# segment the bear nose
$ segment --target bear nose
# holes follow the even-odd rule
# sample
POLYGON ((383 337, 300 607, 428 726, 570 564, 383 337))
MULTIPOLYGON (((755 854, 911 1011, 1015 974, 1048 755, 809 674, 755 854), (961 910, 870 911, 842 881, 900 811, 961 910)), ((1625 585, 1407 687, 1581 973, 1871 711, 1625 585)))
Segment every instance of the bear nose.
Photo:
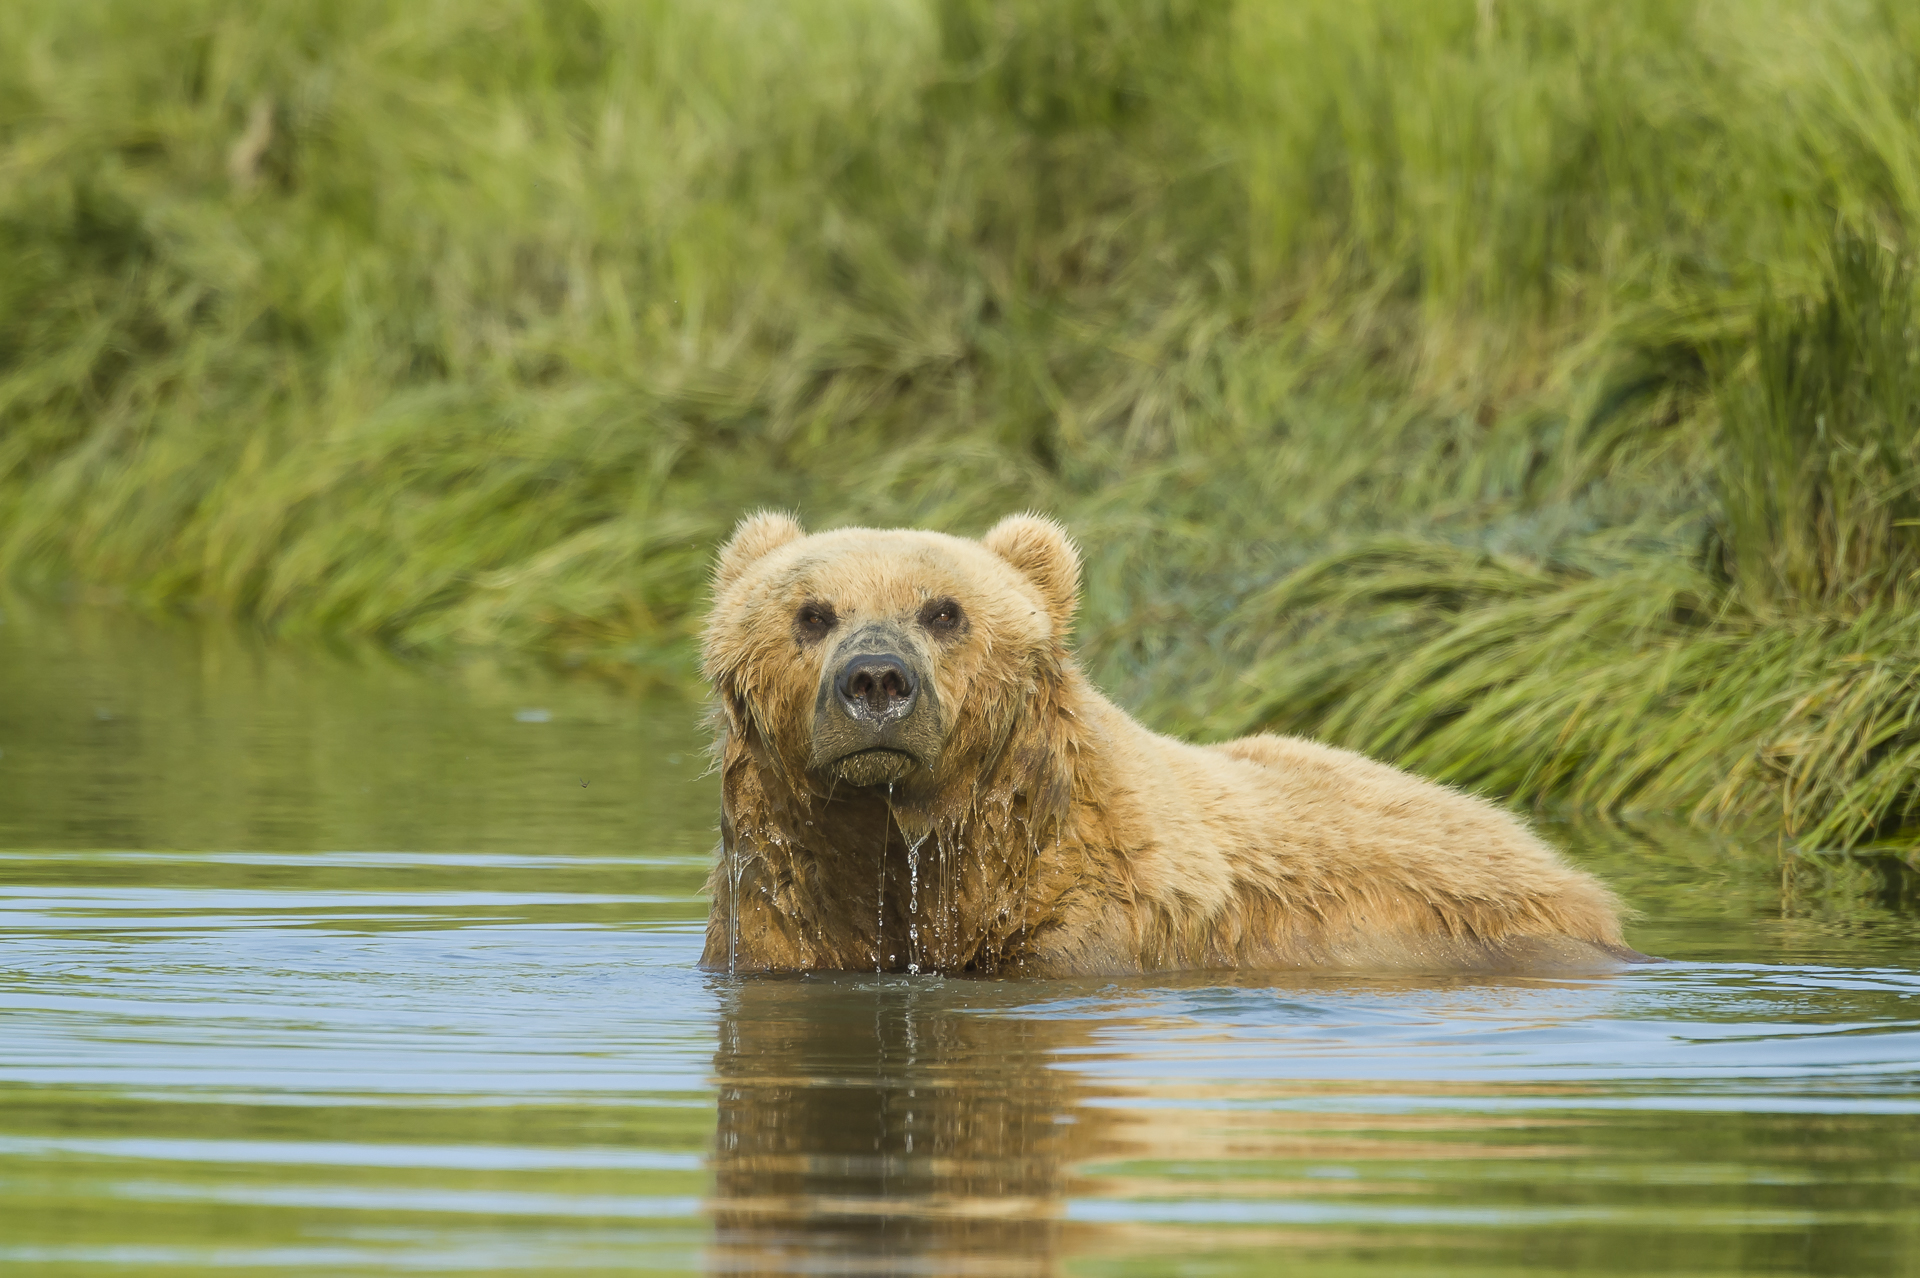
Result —
POLYGON ((856 718, 879 724, 904 717, 913 709, 918 693, 918 682, 910 668, 900 658, 886 654, 862 654, 854 658, 843 667, 835 681, 836 692, 848 712, 856 718))

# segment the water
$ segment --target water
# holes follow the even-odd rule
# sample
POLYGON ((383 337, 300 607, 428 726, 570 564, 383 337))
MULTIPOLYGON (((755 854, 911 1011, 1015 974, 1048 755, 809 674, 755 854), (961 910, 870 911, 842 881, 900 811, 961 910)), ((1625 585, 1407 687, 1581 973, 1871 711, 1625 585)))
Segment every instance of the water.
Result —
POLYGON ((40 613, 11 607, 0 627, 0 1268, 19 1274, 726 1273, 1363 1275, 1920 1273, 1920 875, 1893 858, 1783 860, 1772 845, 1681 831, 1554 828, 1646 913, 1629 938, 1676 963, 1593 980, 1404 980, 1289 975, 1040 983, 887 976, 733 980, 696 971, 717 801, 693 704, 481 668, 418 671, 373 656, 261 647, 224 631, 146 624, 115 612, 40 613))

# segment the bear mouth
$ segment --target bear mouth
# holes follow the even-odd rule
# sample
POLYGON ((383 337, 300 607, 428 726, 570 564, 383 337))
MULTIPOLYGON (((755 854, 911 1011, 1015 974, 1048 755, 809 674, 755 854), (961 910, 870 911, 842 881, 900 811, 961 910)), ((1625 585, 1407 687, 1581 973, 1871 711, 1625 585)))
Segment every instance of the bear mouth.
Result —
POLYGON ((854 752, 835 761, 831 769, 839 780, 855 786, 866 786, 896 782, 905 778, 919 763, 914 756, 902 750, 885 747, 875 747, 854 752))

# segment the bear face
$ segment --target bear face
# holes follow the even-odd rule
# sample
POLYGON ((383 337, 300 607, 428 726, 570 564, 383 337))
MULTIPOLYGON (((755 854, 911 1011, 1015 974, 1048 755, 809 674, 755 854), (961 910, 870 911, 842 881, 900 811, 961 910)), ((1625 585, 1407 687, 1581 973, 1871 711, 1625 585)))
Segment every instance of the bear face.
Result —
POLYGON ((733 730, 763 740, 782 763, 805 773, 815 791, 883 786, 903 804, 928 801, 953 779, 976 775, 965 763, 1001 745, 1039 680, 1061 668, 1078 589, 1079 557, 1060 526, 1037 516, 1010 517, 979 542, 931 532, 853 528, 808 536, 790 516, 763 513, 745 521, 719 557, 703 664, 733 730))

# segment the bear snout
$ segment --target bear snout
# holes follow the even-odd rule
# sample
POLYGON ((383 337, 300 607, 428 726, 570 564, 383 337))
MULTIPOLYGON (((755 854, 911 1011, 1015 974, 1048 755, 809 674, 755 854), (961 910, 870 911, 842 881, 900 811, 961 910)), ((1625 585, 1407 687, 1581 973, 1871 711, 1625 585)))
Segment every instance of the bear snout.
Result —
POLYGON ((918 768, 933 772, 944 742, 931 680, 920 651, 891 627, 871 626, 854 635, 825 663, 815 709, 809 766, 853 786, 889 784, 905 780, 918 768))

